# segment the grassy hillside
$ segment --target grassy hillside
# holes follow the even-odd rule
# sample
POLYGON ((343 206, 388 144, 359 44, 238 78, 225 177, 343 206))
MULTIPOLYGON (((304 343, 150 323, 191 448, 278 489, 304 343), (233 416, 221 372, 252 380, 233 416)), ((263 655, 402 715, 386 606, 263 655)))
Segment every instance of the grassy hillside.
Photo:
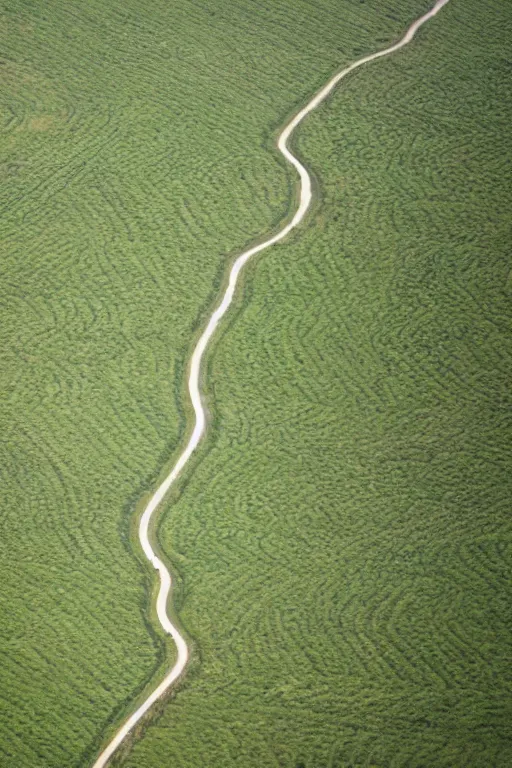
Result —
MULTIPOLYGON (((340 65, 394 38, 410 19, 429 6, 425 0, 375 2, 284 0, 256 4, 247 0, 208 2, 53 0, 47 3, 13 0, 2 5, 0 29, 1 113, 0 176, 2 400, 0 406, 2 505, 0 545, 0 653, 0 765, 33 768, 86 766, 104 734, 170 652, 147 624, 148 574, 137 561, 129 535, 134 508, 172 454, 185 427, 180 402, 183 367, 195 327, 208 308, 231 254, 286 215, 292 182, 271 147, 277 125, 340 65)), ((207 661, 212 636, 193 616, 199 605, 187 613, 187 624, 207 661)), ((187 514, 188 543, 166 542, 192 560, 191 540, 198 524, 187 514)), ((188 590, 202 588, 202 574, 187 570, 188 590)), ((207 503, 226 509, 224 478, 217 499, 207 503)), ((215 610, 215 633, 229 625, 229 614, 218 621, 215 610)), ((222 451, 203 466, 219 470, 222 451)), ((224 607, 229 592, 217 595, 224 607)), ((274 260, 273 275, 283 272, 274 260)))
POLYGON ((361 767, 505 768, 512 764, 511 650, 511 426, 510 139, 511 109, 507 52, 512 23, 509 4, 453 1, 411 47, 354 75, 300 131, 297 146, 318 178, 321 200, 311 224, 250 268, 244 300, 211 359, 210 379, 216 414, 208 453, 163 522, 162 538, 185 583, 180 616, 199 645, 201 661, 156 726, 150 728, 125 764, 131 768, 361 767))

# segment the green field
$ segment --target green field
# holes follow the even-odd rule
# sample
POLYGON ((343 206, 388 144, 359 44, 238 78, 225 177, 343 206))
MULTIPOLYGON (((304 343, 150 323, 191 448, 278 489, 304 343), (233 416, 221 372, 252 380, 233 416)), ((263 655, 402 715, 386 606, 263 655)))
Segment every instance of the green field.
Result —
MULTIPOLYGON (((453 0, 409 48, 352 75, 300 130, 295 146, 315 175, 318 196, 312 216, 291 238, 248 267, 243 293, 209 357, 207 382, 212 424, 204 450, 165 509, 158 537, 178 576, 177 612, 194 646, 194 661, 181 689, 122 764, 131 768, 343 768, 365 766, 506 768, 512 764, 511 650, 511 329, 509 132, 512 7, 499 1, 453 0)), ((185 431, 184 365, 233 255, 288 214, 295 181, 272 148, 279 127, 337 68, 394 40, 431 2, 301 0, 185 2, 14 2, 1 11, 2 139, 0 146, 2 397, 0 412, 3 505, 0 532, 0 767, 85 768, 152 676, 158 680, 173 649, 166 647, 148 608, 152 579, 135 542, 135 510, 172 458, 185 431)))

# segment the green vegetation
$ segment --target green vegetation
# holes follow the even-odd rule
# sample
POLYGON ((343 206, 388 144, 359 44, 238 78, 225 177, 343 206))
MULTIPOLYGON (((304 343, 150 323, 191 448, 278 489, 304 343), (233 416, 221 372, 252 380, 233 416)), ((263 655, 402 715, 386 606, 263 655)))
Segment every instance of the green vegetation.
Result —
POLYGON ((508 292, 511 189, 506 175, 511 107, 504 88, 509 71, 503 55, 511 30, 510 8, 455 3, 421 33, 416 45, 353 76, 301 131, 297 145, 319 179, 322 200, 310 227, 251 267, 244 306, 216 349, 211 364, 216 417, 210 450, 163 524, 164 545, 180 568, 186 592, 179 614, 200 645, 201 663, 158 723, 134 749, 129 768, 308 766, 511 766, 510 441, 511 306, 508 292))
MULTIPOLYGON (((302 129, 296 145, 317 177, 321 201, 306 227, 249 267, 243 298, 211 356, 208 378, 213 417, 207 448, 164 518, 159 539, 179 573, 178 613, 195 644, 196 660, 183 687, 124 764, 132 768, 386 766, 507 766, 512 764, 510 694, 510 523, 506 513, 510 496, 510 264, 506 259, 511 191, 504 178, 511 110, 505 87, 512 16, 505 3, 452 2, 411 47, 354 75, 302 129)), ((373 2, 291 0, 210 2, 16 2, 2 5, 3 134, 0 157, 2 225, 2 461, 1 586, 0 765, 37 768, 88 766, 109 725, 114 724, 171 652, 146 619, 150 575, 134 556, 133 517, 136 506, 174 452, 184 431, 183 368, 198 324, 210 307, 231 253, 276 224, 287 212, 293 182, 271 147, 279 124, 341 65, 390 41, 431 4, 420 0, 373 2)))

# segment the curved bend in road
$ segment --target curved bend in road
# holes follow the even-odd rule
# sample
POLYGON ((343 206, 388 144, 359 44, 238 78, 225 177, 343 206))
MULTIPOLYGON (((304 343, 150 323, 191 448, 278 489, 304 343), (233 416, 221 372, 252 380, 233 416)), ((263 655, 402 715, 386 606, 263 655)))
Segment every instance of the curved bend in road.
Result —
POLYGON ((360 59, 336 74, 286 126, 278 138, 278 149, 298 172, 300 179, 300 198, 299 207, 290 222, 271 238, 247 250, 238 257, 231 268, 228 285, 219 304, 212 314, 192 354, 188 384, 189 393, 195 414, 195 423, 193 431, 187 444, 172 470, 150 500, 141 518, 139 526, 139 538, 146 557, 159 573, 160 585, 156 606, 158 618, 165 632, 172 636, 177 648, 177 658, 173 667, 164 679, 120 728, 94 764, 93 768, 104 768, 112 755, 130 732, 152 706, 182 674, 189 657, 189 650, 185 640, 168 616, 166 608, 171 588, 171 576, 165 564, 156 556, 149 539, 149 526, 152 516, 198 446, 205 431, 206 417, 202 402, 199 382, 202 358, 209 342, 219 323, 231 304, 240 272, 251 257, 281 240, 302 221, 310 205, 312 196, 310 175, 306 169, 288 148, 287 143, 293 131, 305 117, 324 101, 340 80, 357 68, 369 62, 396 52, 411 41, 419 28, 439 11, 450 0, 438 0, 429 12, 413 22, 402 39, 390 47, 360 59))

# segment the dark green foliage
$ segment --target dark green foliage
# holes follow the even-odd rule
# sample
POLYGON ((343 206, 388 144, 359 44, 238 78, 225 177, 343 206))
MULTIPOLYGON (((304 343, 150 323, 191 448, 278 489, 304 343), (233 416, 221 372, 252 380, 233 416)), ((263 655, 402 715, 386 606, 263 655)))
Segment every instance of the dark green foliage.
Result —
MULTIPOLYGON (((133 768, 387 766, 509 766, 510 616, 505 590, 510 584, 510 431, 506 420, 510 413, 509 186, 504 177, 510 109, 505 88, 511 14, 504 3, 452 2, 410 48, 353 76, 301 130, 297 145, 319 181, 320 202, 306 226, 249 268, 240 310, 212 353, 207 383, 213 422, 207 448, 176 505, 168 505, 160 538, 182 580, 178 607, 199 658, 181 691, 125 763, 133 768)), ((136 559, 133 512, 184 434, 183 369, 195 330, 212 303, 230 255, 280 221, 288 209, 292 185, 271 144, 278 125, 341 65, 394 39, 429 2, 308 2, 59 2, 8 2, 2 11, 3 134, 0 159, 2 231, 2 472, 0 678, 0 765, 33 768, 87 766, 104 735, 170 652, 146 624, 149 578, 136 559)))

